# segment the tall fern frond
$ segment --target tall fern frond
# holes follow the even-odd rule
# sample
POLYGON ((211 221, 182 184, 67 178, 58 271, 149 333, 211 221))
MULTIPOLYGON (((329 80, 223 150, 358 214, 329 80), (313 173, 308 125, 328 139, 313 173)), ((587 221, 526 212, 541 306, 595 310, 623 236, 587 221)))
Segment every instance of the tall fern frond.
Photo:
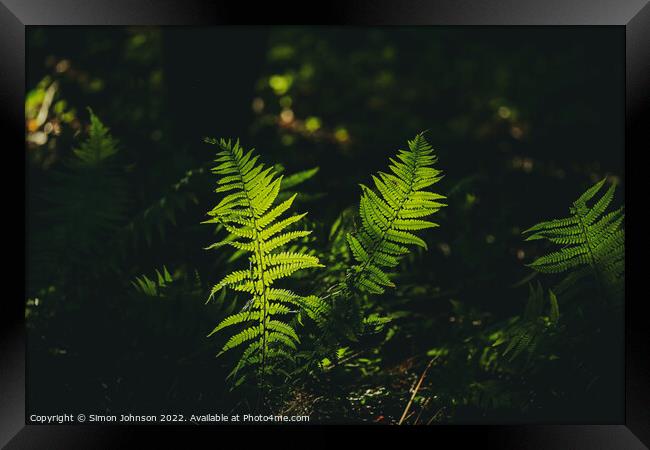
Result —
POLYGON ((524 231, 527 241, 543 239, 560 246, 559 249, 536 259, 530 266, 536 271, 544 273, 569 273, 556 289, 560 293, 570 290, 579 282, 590 276, 594 277, 601 292, 610 297, 618 295, 622 291, 624 280, 625 239, 623 206, 610 212, 606 212, 614 197, 615 185, 611 185, 597 201, 591 201, 605 184, 605 178, 590 188, 575 201, 570 209, 570 217, 542 222, 524 231))
POLYGON ((427 243, 414 231, 437 227, 436 223, 423 219, 433 214, 446 205, 440 202, 445 196, 426 190, 442 178, 441 171, 432 167, 437 160, 432 148, 421 133, 408 143, 409 150, 399 150, 396 159, 390 158, 390 173, 379 172, 373 179, 375 189, 362 185, 362 193, 359 210, 362 224, 359 231, 355 233, 348 233, 347 238, 350 249, 356 261, 348 278, 348 285, 361 291, 379 295, 384 292, 384 288, 394 286, 387 271, 397 266, 401 257, 409 252, 408 246, 417 246, 427 249, 427 243))
POLYGON ((209 336, 225 328, 235 326, 240 328, 227 341, 220 354, 236 347, 246 347, 232 375, 247 366, 257 366, 262 377, 274 361, 291 359, 291 353, 299 342, 299 337, 286 318, 291 314, 303 310, 310 314, 319 314, 318 302, 313 296, 303 297, 289 290, 273 287, 278 280, 288 277, 299 270, 322 267, 318 258, 300 249, 287 248, 288 244, 312 233, 307 230, 290 230, 291 226, 301 220, 306 214, 300 214, 282 217, 290 208, 296 195, 281 202, 277 200, 282 180, 271 167, 265 168, 253 150, 245 152, 238 141, 205 139, 208 143, 217 145, 219 149, 212 172, 220 177, 215 192, 225 194, 220 202, 208 213, 213 218, 203 223, 219 223, 230 233, 228 238, 209 247, 215 249, 227 244, 249 255, 247 266, 227 275, 213 287, 208 301, 220 290, 227 288, 250 295, 250 299, 238 313, 229 316, 216 326, 209 336))

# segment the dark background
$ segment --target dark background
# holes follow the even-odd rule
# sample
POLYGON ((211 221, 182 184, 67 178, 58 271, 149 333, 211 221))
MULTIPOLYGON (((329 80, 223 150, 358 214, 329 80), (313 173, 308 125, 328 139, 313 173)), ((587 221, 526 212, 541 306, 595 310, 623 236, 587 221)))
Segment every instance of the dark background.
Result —
MULTIPOLYGON (((381 297, 385 309, 418 314, 400 324, 395 342, 382 353, 381 381, 350 377, 355 387, 421 372, 417 363, 389 375, 409 357, 473 334, 447 319, 466 315, 466 322, 494 323, 522 312, 527 287, 511 287, 531 273, 524 265, 542 250, 523 243, 519 232, 542 219, 565 215, 571 201, 605 174, 623 184, 624 33, 619 29, 603 27, 563 28, 233 28, 31 28, 28 34, 28 88, 36 97, 56 79, 58 99, 66 102, 36 129, 27 122, 29 177, 28 241, 48 232, 48 224, 37 218, 47 207, 43 194, 54 184, 51 175, 79 142, 91 106, 122 144, 120 154, 130 201, 124 224, 138 223, 118 237, 120 251, 112 255, 113 245, 95 250, 80 261, 62 254, 59 264, 94 272, 83 279, 48 277, 35 264, 38 248, 28 253, 29 410, 40 413, 61 411, 61 405, 101 412, 236 408, 238 395, 228 393, 223 381, 224 363, 213 358, 220 343, 204 338, 222 312, 203 306, 203 297, 180 296, 177 304, 154 304, 133 297, 132 279, 165 265, 180 279, 198 269, 202 280, 199 291, 220 278, 213 254, 201 249, 213 241, 210 230, 198 224, 216 200, 210 189, 215 180, 196 169, 209 167, 213 149, 201 143, 202 136, 239 136, 246 147, 257 147, 265 161, 283 163, 289 172, 319 166, 319 174, 300 189, 319 196, 299 207, 310 211, 310 219, 323 224, 317 235, 323 243, 340 210, 358 201, 359 187, 416 133, 426 129, 446 176, 436 190, 448 196, 450 206, 439 214, 440 227, 428 236, 430 251, 409 262, 401 283, 426 285, 425 294, 404 300, 381 297), (174 220, 135 220, 164 197, 176 198, 174 220), (30 134, 45 130, 47 122, 62 132, 48 133, 46 142, 30 140, 30 134), (184 189, 172 188, 190 169, 193 173, 184 189)), ((622 381, 613 371, 600 377, 608 396, 580 406, 565 395, 526 415, 513 406, 501 409, 466 406, 447 418, 458 421, 537 419, 581 422, 622 418, 622 381)), ((592 352, 619 360, 615 341, 607 347, 586 346, 592 352)), ((458 377, 452 370, 441 371, 431 382, 445 387, 458 377)), ((560 380, 555 372, 549 384, 566 382, 564 392, 583 386, 584 379, 560 380)), ((478 380, 459 380, 458 393, 478 380)))

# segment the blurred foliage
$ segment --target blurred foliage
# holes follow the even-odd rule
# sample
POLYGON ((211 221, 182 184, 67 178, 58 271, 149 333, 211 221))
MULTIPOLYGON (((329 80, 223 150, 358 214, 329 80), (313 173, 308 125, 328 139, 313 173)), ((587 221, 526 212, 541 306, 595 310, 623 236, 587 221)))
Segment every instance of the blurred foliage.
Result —
POLYGON ((525 243, 520 232, 548 217, 564 217, 575 196, 606 176, 624 199, 623 138, 623 31, 603 28, 385 28, 285 27, 237 30, 199 30, 134 27, 112 28, 29 28, 25 124, 27 175, 27 296, 29 408, 41 414, 59 413, 63 404, 71 410, 149 413, 254 410, 256 391, 232 391, 222 382, 235 360, 214 358, 220 343, 205 336, 243 300, 218 298, 204 306, 210 287, 203 281, 223 278, 242 255, 232 251, 206 252, 202 249, 226 234, 220 226, 200 226, 207 205, 213 204, 212 153, 200 142, 205 134, 241 137, 243 142, 255 142, 264 160, 280 162, 275 171, 286 173, 280 197, 300 192, 306 227, 315 231, 298 246, 308 248, 328 269, 296 278, 297 289, 316 284, 319 296, 334 294, 352 260, 344 236, 359 229, 357 210, 360 189, 407 138, 425 129, 446 175, 438 184, 449 205, 435 216, 440 228, 424 237, 430 251, 414 251, 395 268, 395 288, 378 298, 364 297, 358 306, 368 312, 368 332, 331 347, 314 328, 304 342, 305 348, 328 347, 298 354, 298 370, 270 395, 273 411, 312 415, 312 422, 437 423, 544 421, 603 422, 622 421, 622 314, 582 292, 568 300, 556 290, 554 277, 535 273, 525 266, 552 249, 543 239, 525 243), (103 157, 89 165, 84 150, 92 147, 103 157), (204 38, 199 45, 186 45, 190 35, 204 38))

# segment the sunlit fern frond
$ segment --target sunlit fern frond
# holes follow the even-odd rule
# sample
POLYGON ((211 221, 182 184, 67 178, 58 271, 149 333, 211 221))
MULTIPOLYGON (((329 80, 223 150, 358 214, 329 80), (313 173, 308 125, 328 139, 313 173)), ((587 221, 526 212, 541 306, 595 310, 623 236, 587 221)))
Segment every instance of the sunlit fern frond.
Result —
POLYGON ((559 249, 536 259, 530 266, 536 271, 544 273, 568 273, 567 277, 559 284, 556 290, 561 293, 571 289, 580 281, 592 275, 600 289, 607 297, 618 296, 622 290, 624 282, 625 239, 623 206, 610 212, 606 212, 614 197, 615 185, 611 185, 597 201, 591 202, 605 184, 605 178, 590 188, 575 201, 570 209, 570 217, 542 222, 523 232, 527 236, 526 241, 543 239, 560 246, 559 249), (589 207, 588 202, 593 204, 589 207))
POLYGON ((408 142, 409 150, 399 150, 396 159, 390 158, 390 173, 381 172, 373 178, 375 189, 362 185, 362 194, 359 210, 361 226, 358 232, 347 234, 348 244, 358 264, 354 265, 348 280, 349 285, 359 290, 373 294, 382 294, 386 286, 390 287, 394 286, 387 271, 397 266, 401 257, 410 251, 407 246, 419 246, 427 249, 427 243, 413 232, 420 230, 437 227, 436 223, 423 219, 433 214, 446 204, 439 202, 446 197, 425 189, 442 179, 441 171, 432 167, 437 160, 432 148, 422 134, 418 134, 414 139, 408 142))
POLYGON ((219 176, 216 192, 224 195, 220 202, 208 213, 212 218, 204 223, 220 223, 231 234, 228 238, 209 247, 216 248, 227 245, 246 252, 249 256, 247 265, 241 269, 231 272, 212 288, 209 299, 222 289, 227 288, 248 294, 251 298, 238 313, 229 316, 216 326, 209 336, 225 328, 236 326, 240 330, 231 335, 223 347, 221 353, 241 346, 245 347, 242 356, 233 371, 232 375, 249 366, 257 367, 262 376, 269 371, 274 361, 290 359, 299 341, 297 333, 288 322, 291 315, 301 311, 314 316, 322 313, 320 300, 313 296, 303 297, 289 290, 275 287, 277 281, 290 276, 299 270, 322 267, 317 257, 308 254, 303 249, 290 247, 295 241, 310 234, 308 230, 291 230, 291 226, 301 220, 306 214, 292 215, 282 218, 283 214, 289 210, 295 198, 295 194, 283 201, 276 201, 282 180, 272 168, 258 162, 259 156, 252 150, 245 152, 238 142, 206 139, 208 143, 216 145, 219 149, 212 172, 219 176))

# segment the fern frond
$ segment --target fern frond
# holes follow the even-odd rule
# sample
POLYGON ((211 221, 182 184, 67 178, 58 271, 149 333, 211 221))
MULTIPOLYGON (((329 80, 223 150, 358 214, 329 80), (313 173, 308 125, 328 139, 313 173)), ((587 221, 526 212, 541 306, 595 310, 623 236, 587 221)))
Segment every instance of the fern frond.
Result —
POLYGON ((90 115, 90 124, 88 138, 76 149, 72 150, 79 160, 76 165, 87 167, 97 166, 102 164, 108 159, 118 152, 118 142, 111 135, 108 129, 93 112, 90 108, 88 108, 90 115))
POLYGON ((35 228, 28 241, 31 286, 49 286, 59 282, 78 285, 80 273, 94 277, 110 267, 117 234, 127 221, 130 203, 125 174, 120 158, 120 148, 118 142, 111 134, 109 128, 90 110, 90 124, 87 134, 73 150, 71 155, 63 160, 61 165, 46 173, 48 189, 36 193, 44 202, 42 212, 38 212, 32 222, 47 225, 35 228), (101 264, 88 264, 99 254, 103 255, 101 264))
POLYGON ((625 236, 623 225, 624 215, 622 207, 608 213, 605 212, 613 200, 616 185, 612 184, 602 196, 590 206, 586 203, 592 201, 605 184, 606 178, 591 187, 576 200, 570 209, 571 216, 565 218, 542 222, 523 232, 527 236, 526 240, 546 240, 552 243, 562 245, 560 249, 538 258, 529 265, 534 269, 543 273, 561 273, 570 272, 556 288, 558 292, 566 292, 589 274, 593 275, 601 291, 607 296, 616 296, 620 294, 624 278, 625 236))
POLYGON ((503 352, 503 356, 507 356, 510 361, 514 360, 523 353, 527 353, 529 357, 533 354, 540 341, 557 327, 560 315, 558 301, 555 293, 551 290, 548 291, 548 299, 549 307, 548 314, 545 314, 546 301, 542 285, 538 282, 535 288, 529 284, 529 296, 524 313, 506 332, 505 340, 508 344, 503 352))
MULTIPOLYGON (((215 161, 218 165, 211 171, 220 177, 215 192, 225 194, 218 204, 207 214, 214 218, 206 222, 221 224, 230 234, 228 238, 209 247, 214 248, 228 245, 248 255, 248 267, 228 273, 212 290, 209 299, 222 289, 226 288, 249 293, 251 297, 242 311, 225 318, 212 330, 211 335, 227 327, 238 326, 243 329, 230 337, 222 349, 221 353, 248 343, 231 376, 248 366, 256 366, 262 376, 267 373, 269 361, 290 358, 300 340, 294 328, 281 317, 304 310, 310 316, 317 316, 319 302, 310 297, 302 297, 288 290, 273 287, 274 283, 300 270, 322 267, 318 258, 299 248, 287 248, 287 244, 310 234, 308 230, 290 230, 291 226, 303 219, 306 214, 299 214, 281 218, 290 208, 297 194, 279 203, 277 197, 284 179, 271 167, 266 169, 252 149, 245 152, 238 142, 220 140, 205 140, 219 148, 215 161)), ((301 175, 289 181, 293 186, 314 173, 301 175)))
POLYGON ((409 150, 400 150, 395 158, 390 158, 389 168, 392 173, 381 172, 373 178, 375 190, 363 185, 359 211, 362 223, 361 230, 354 234, 347 234, 347 240, 352 254, 357 263, 352 269, 348 282, 350 286, 365 292, 380 294, 384 292, 384 288, 394 286, 386 270, 398 266, 400 257, 409 252, 408 246, 417 246, 427 249, 426 241, 412 232, 439 226, 438 224, 422 219, 433 214, 446 205, 439 202, 445 196, 424 190, 437 182, 442 178, 441 171, 432 167, 437 160, 432 148, 422 134, 418 134, 414 139, 408 142, 409 150))

